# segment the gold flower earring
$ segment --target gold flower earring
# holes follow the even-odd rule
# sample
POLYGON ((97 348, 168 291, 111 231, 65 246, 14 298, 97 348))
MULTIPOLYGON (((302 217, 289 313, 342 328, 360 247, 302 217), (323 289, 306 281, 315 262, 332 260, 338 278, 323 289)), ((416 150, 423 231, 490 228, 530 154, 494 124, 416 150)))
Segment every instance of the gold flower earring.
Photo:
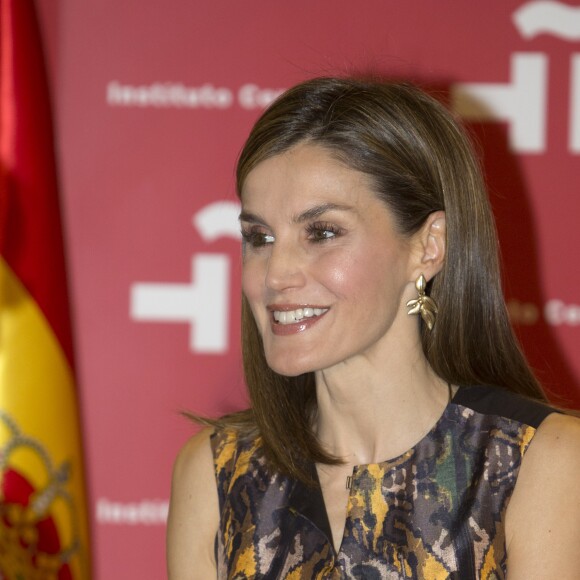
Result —
POLYGON ((411 315, 420 314, 422 318, 430 331, 432 329, 435 322, 438 309, 436 302, 425 294, 425 291, 427 282, 422 272, 415 283, 419 298, 408 301, 406 305, 409 309, 408 314, 411 315))

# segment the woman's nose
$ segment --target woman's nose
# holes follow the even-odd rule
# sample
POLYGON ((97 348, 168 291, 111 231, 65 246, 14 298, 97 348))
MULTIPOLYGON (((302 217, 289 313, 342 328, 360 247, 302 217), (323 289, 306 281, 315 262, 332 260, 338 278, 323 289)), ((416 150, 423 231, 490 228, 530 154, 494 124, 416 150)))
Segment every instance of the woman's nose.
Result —
POLYGON ((281 291, 302 286, 305 280, 303 260, 299 249, 290 247, 290 245, 285 245, 274 243, 268 260, 266 276, 265 282, 267 287, 276 291, 281 291))

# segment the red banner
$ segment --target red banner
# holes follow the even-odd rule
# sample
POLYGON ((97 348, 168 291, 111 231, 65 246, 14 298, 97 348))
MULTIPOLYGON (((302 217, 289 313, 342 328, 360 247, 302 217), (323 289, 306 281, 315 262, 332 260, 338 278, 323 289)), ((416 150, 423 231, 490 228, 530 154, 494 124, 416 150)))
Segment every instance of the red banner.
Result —
POLYGON ((178 415, 181 408, 214 415, 245 405, 239 349, 240 254, 233 170, 239 150, 256 117, 279 91, 307 77, 373 70, 388 77, 413 79, 434 91, 467 122, 478 144, 498 225, 504 265, 504 287, 512 320, 531 362, 555 400, 580 405, 580 273, 573 250, 579 241, 580 184, 580 6, 571 1, 493 0, 463 3, 452 0, 370 0, 360 3, 332 0, 277 2, 264 0, 199 2, 150 0, 55 2, 40 0, 53 69, 74 300, 78 325, 78 363, 82 378, 98 576, 108 580, 164 577, 164 527, 173 459, 193 428, 178 415))

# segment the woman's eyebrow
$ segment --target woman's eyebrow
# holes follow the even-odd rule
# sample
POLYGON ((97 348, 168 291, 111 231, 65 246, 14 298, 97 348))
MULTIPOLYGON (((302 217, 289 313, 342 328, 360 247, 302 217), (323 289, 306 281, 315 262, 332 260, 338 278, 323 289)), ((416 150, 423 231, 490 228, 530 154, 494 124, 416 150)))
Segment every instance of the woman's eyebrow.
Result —
POLYGON ((258 224, 265 225, 265 221, 257 215, 250 212, 242 211, 239 216, 239 218, 238 218, 240 222, 244 222, 258 224))
MULTIPOLYGON (((353 206, 328 202, 314 206, 295 216, 291 219, 295 223, 302 223, 319 217, 325 213, 331 211, 355 211, 353 206)), ((265 220, 256 214, 246 211, 242 211, 239 216, 239 221, 242 222, 257 224, 266 225, 265 220)))
POLYGON ((354 211, 354 207, 349 205, 327 202, 315 206, 294 217, 293 222, 300 223, 318 218, 325 213, 331 211, 354 211))

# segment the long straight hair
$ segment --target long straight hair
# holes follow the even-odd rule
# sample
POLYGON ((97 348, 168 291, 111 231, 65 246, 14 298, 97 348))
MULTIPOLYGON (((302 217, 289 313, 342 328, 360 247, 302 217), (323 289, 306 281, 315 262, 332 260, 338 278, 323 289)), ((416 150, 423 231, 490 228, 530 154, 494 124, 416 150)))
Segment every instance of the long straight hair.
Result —
MULTIPOLYGON (((456 384, 490 384, 542 401, 547 399, 523 355, 510 324, 501 287, 496 230, 480 167, 467 135, 448 111, 436 100, 410 84, 339 78, 318 78, 301 83, 280 96, 256 122, 240 155, 237 168, 237 191, 241 199, 246 177, 258 163, 306 142, 322 146, 347 166, 369 176, 374 191, 394 216, 397 229, 404 236, 410 236, 419 230, 429 214, 442 209, 446 214, 446 257, 443 269, 429 282, 428 291, 440 307, 435 327, 430 331, 421 323, 422 347, 429 364, 443 380, 456 384)), ((312 429, 317 410, 314 373, 292 377, 278 375, 268 366, 259 332, 247 301, 243 296, 242 315, 242 347, 245 378, 251 402, 251 410, 221 418, 216 424, 238 428, 243 434, 261 437, 263 452, 271 469, 312 484, 312 462, 336 464, 341 462, 322 448, 312 429)))

